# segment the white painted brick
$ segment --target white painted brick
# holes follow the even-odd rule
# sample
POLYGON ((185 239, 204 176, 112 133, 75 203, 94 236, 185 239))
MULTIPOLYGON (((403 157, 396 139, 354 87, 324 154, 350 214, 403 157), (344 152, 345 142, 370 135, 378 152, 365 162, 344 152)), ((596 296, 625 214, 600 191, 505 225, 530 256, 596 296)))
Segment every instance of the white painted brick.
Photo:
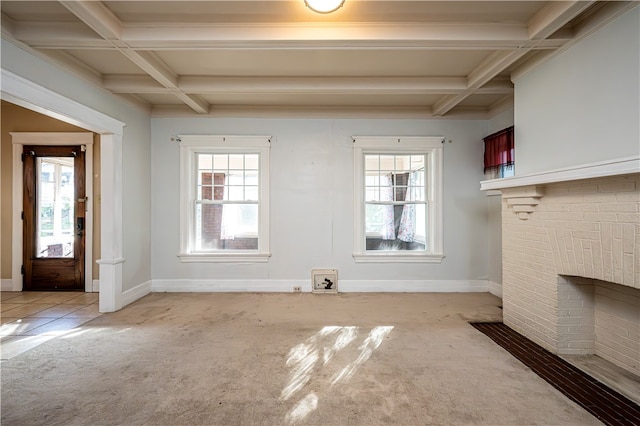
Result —
POLYGON ((636 191, 632 191, 634 192, 627 192, 617 193, 616 196, 616 201, 619 202, 636 202, 634 203, 640 202, 640 192, 636 191))
POLYGON ((635 181, 631 181, 627 180, 628 181, 617 181, 598 184, 597 188, 599 192, 624 192, 635 191, 636 188, 635 181))
POLYGON ((638 212, 638 205, 635 203, 602 203, 598 206, 600 206, 599 211, 602 212, 628 213, 634 213, 638 212))
POLYGON ((623 279, 622 281, 624 285, 633 286, 634 282, 634 270, 635 262, 633 254, 629 254, 625 253, 623 256, 623 279))
POLYGON ((636 213, 619 213, 614 216, 616 216, 614 220, 617 222, 634 224, 640 221, 640 216, 636 213))
POLYGON ((568 343, 570 349, 593 349, 594 347, 594 343, 592 342, 578 341, 579 342, 571 341, 568 343))

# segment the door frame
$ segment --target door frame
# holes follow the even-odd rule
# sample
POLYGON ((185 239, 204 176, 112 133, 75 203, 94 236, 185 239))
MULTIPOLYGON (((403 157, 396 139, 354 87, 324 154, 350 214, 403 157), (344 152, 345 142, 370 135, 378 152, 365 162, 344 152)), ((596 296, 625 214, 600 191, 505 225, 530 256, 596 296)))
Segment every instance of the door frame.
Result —
MULTIPOLYGON (((101 217, 101 258, 97 262, 100 266, 99 312, 115 312, 123 307, 122 283, 123 279, 123 228, 122 205, 123 201, 122 178, 122 144, 125 123, 28 80, 2 68, 1 73, 1 99, 56 119, 88 130, 100 134, 101 159, 100 163, 101 177, 100 181, 101 195, 100 205, 101 217)), ((12 261, 12 289, 18 292, 23 284, 19 264, 12 261)), ((23 243, 21 234, 17 237, 13 231, 12 244, 23 243)), ((23 258, 19 251, 18 259, 23 258)), ((20 222, 17 229, 21 229, 20 222)))
POLYGON ((13 241, 20 233, 19 240, 12 244, 12 269, 14 275, 13 286, 13 291, 22 291, 24 286, 21 278, 17 284, 15 278, 15 271, 20 269, 23 263, 23 243, 21 213, 23 209, 23 164, 21 158, 24 145, 59 146, 84 145, 86 149, 85 154, 85 193, 86 199, 84 267, 85 269, 84 292, 95 292, 93 284, 93 205, 93 133, 89 132, 10 132, 12 139, 13 161, 13 241), (16 232, 18 225, 21 232, 16 232), (20 253, 15 253, 18 248, 20 253))

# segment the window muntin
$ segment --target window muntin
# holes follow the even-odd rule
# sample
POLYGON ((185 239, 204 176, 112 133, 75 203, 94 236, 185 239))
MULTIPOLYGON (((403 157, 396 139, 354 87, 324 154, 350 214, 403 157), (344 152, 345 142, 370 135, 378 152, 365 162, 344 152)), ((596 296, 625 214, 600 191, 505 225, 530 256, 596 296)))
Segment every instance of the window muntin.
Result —
POLYGON ((364 154, 365 173, 365 224, 366 250, 419 250, 426 251, 426 225, 427 189, 425 185, 425 171, 426 155, 382 154, 364 154))
POLYGON ((181 216, 181 260, 186 261, 266 261, 268 257, 268 137, 181 136, 182 193, 181 216))
POLYGON ((440 262, 442 257, 442 138, 413 137, 405 138, 375 137, 355 137, 354 142, 354 154, 356 191, 354 259, 359 262, 380 261, 403 261, 440 262))

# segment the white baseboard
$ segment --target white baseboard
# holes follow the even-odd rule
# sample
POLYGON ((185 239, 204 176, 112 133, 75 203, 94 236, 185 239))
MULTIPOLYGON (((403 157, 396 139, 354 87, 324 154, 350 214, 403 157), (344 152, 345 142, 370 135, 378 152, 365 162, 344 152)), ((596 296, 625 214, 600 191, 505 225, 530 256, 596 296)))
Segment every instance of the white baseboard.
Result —
POLYGON ((95 279, 92 282, 92 292, 99 292, 99 287, 100 281, 95 279))
POLYGON ((502 285, 494 282, 492 281, 488 281, 488 290, 489 292, 497 297, 502 298, 502 285))
MULTIPOLYGON (((156 292, 293 292, 293 287, 301 287, 302 292, 311 292, 311 283, 310 279, 294 280, 219 280, 197 279, 153 279, 151 286, 151 291, 156 292)), ((485 292, 489 291, 488 280, 338 280, 338 292, 485 292)))
POLYGON ((344 280, 338 282, 338 288, 340 292, 405 292, 409 293, 432 292, 488 292, 488 282, 485 280, 344 280))
POLYGON ((8 278, 10 279, 1 279, 0 282, 0 291, 13 291, 13 284, 12 279, 8 278))
POLYGON ((306 280, 240 280, 242 279, 228 280, 192 279, 152 279, 151 291, 156 292, 293 292, 293 288, 299 286, 303 292, 311 292, 311 283, 310 279, 306 280))
POLYGON ((151 292, 152 285, 152 281, 147 281, 147 282, 140 284, 137 286, 122 293, 122 307, 126 306, 130 304, 143 297, 151 292))

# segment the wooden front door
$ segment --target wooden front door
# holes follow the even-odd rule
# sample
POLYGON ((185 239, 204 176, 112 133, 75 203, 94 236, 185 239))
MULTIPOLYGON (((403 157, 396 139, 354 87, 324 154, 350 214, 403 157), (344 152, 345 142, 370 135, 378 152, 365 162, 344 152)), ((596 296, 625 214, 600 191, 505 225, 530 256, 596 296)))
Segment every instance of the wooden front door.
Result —
POLYGON ((23 191, 23 290, 47 290, 84 291, 85 287, 84 279, 85 223, 86 202, 85 193, 85 154, 83 146, 24 146, 23 155, 24 170, 23 191))

